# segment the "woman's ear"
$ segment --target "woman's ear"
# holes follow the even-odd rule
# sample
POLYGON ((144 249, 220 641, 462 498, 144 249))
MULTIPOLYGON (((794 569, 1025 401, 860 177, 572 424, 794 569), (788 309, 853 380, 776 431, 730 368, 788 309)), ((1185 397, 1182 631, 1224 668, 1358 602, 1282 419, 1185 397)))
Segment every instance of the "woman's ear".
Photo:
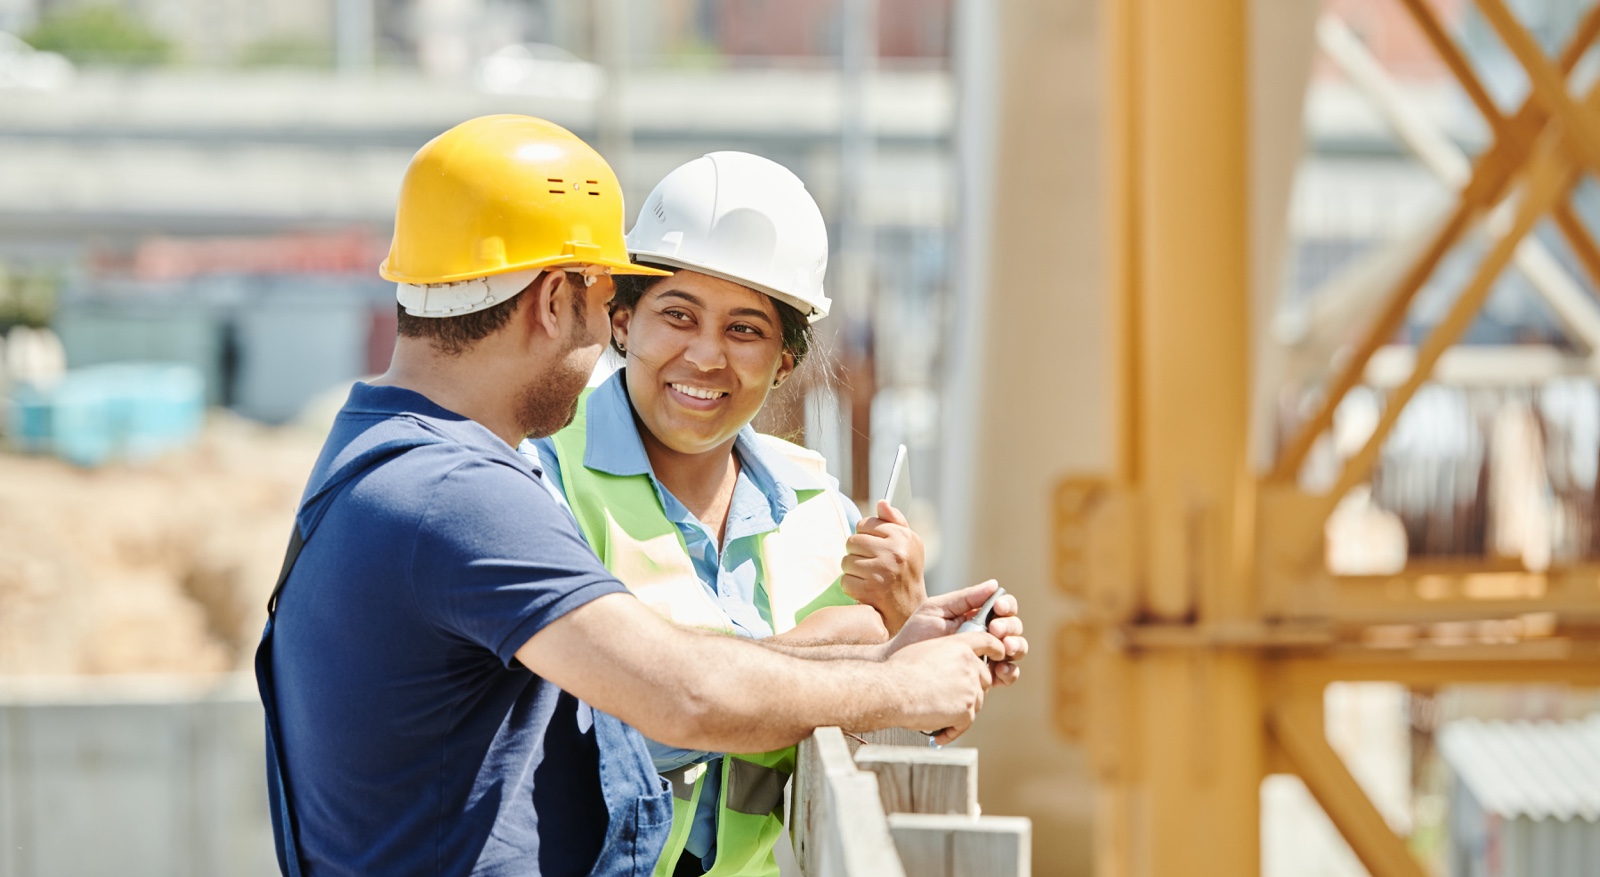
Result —
POLYGON ((793 372, 796 367, 796 360, 793 354, 786 348, 782 353, 778 369, 773 382, 773 388, 780 386, 793 372))
POLYGON ((613 344, 625 354, 627 348, 628 332, 633 312, 631 308, 613 307, 610 317, 613 344))

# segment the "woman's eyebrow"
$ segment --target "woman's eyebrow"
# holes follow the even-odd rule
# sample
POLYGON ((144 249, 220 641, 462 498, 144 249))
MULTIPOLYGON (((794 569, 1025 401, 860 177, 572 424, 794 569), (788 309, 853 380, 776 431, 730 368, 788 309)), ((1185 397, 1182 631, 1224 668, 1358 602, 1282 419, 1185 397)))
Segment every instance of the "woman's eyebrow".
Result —
POLYGON ((657 297, 663 299, 671 297, 682 299, 698 307, 706 307, 703 301, 690 293, 674 289, 661 292, 657 297))
MULTIPOLYGON (((729 316, 744 317, 750 317, 762 320, 770 327, 774 324, 772 318, 765 312, 759 309, 748 307, 738 307, 732 309, 728 312, 729 316)), ((706 307, 705 303, 699 298, 685 291, 673 289, 661 292, 657 295, 657 299, 675 298, 683 300, 698 307, 706 307)))
POLYGON ((772 321, 769 315, 765 312, 758 309, 746 307, 742 307, 733 309, 729 312, 730 316, 738 316, 751 317, 759 319, 771 326, 772 321))

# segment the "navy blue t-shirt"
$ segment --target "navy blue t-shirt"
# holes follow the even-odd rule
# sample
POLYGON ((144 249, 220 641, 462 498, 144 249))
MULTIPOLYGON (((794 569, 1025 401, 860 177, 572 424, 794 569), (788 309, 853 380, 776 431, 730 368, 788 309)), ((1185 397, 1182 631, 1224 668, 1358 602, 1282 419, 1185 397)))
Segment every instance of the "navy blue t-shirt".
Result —
MULTIPOLYGON (((599 563, 567 513, 545 489, 533 464, 479 424, 438 407, 416 392, 357 383, 340 413, 307 486, 298 524, 307 541, 279 600, 271 655, 286 776, 306 875, 582 875, 593 869, 608 827, 592 713, 586 705, 516 663, 514 652, 545 625, 592 599, 626 590, 599 563)), ((633 752, 612 752, 604 757, 638 760, 648 773, 649 759, 636 732, 626 731, 633 752)))

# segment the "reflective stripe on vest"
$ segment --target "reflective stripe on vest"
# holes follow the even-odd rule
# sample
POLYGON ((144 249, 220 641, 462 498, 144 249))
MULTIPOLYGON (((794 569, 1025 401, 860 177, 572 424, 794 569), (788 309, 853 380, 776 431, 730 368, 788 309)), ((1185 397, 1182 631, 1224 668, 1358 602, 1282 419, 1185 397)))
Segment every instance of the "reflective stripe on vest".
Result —
MULTIPOLYGON (((734 757, 728 767, 728 775, 722 806, 737 812, 755 816, 773 815, 782 820, 785 788, 790 776, 789 771, 763 765, 741 758, 734 757)), ((698 763, 667 772, 662 775, 670 781, 674 797, 684 802, 693 801, 696 784, 706 772, 706 764, 698 763)))
POLYGON ((781 820, 783 816, 784 790, 790 776, 789 772, 757 764, 747 760, 735 757, 730 759, 722 805, 727 809, 754 816, 772 815, 781 820))

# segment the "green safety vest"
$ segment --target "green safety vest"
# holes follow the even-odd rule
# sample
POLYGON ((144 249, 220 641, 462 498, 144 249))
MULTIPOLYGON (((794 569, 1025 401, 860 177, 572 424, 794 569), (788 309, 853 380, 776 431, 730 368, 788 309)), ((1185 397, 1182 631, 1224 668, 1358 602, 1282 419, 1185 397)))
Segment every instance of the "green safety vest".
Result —
MULTIPOLYGON (((735 634, 735 626, 701 584, 678 526, 668 519, 648 475, 620 476, 589 469, 583 463, 586 444, 588 391, 584 393, 572 423, 552 437, 566 496, 583 534, 609 570, 646 604, 675 623, 735 634)), ((840 569, 850 528, 839 506, 826 490, 803 490, 776 530, 760 535, 761 585, 767 596, 774 633, 786 632, 819 607, 854 603, 839 587, 840 569)), ((776 877, 778 870, 772 850, 783 829, 783 789, 795 766, 795 747, 765 753, 726 755, 720 764, 722 797, 718 807, 715 864, 708 874, 717 877, 776 877)), ((705 765, 695 765, 669 774, 674 794, 673 829, 655 869, 655 877, 670 877, 684 849, 705 783, 705 765)), ((777 438, 758 434, 758 440, 802 467, 823 477, 826 469, 821 455, 777 438)))

